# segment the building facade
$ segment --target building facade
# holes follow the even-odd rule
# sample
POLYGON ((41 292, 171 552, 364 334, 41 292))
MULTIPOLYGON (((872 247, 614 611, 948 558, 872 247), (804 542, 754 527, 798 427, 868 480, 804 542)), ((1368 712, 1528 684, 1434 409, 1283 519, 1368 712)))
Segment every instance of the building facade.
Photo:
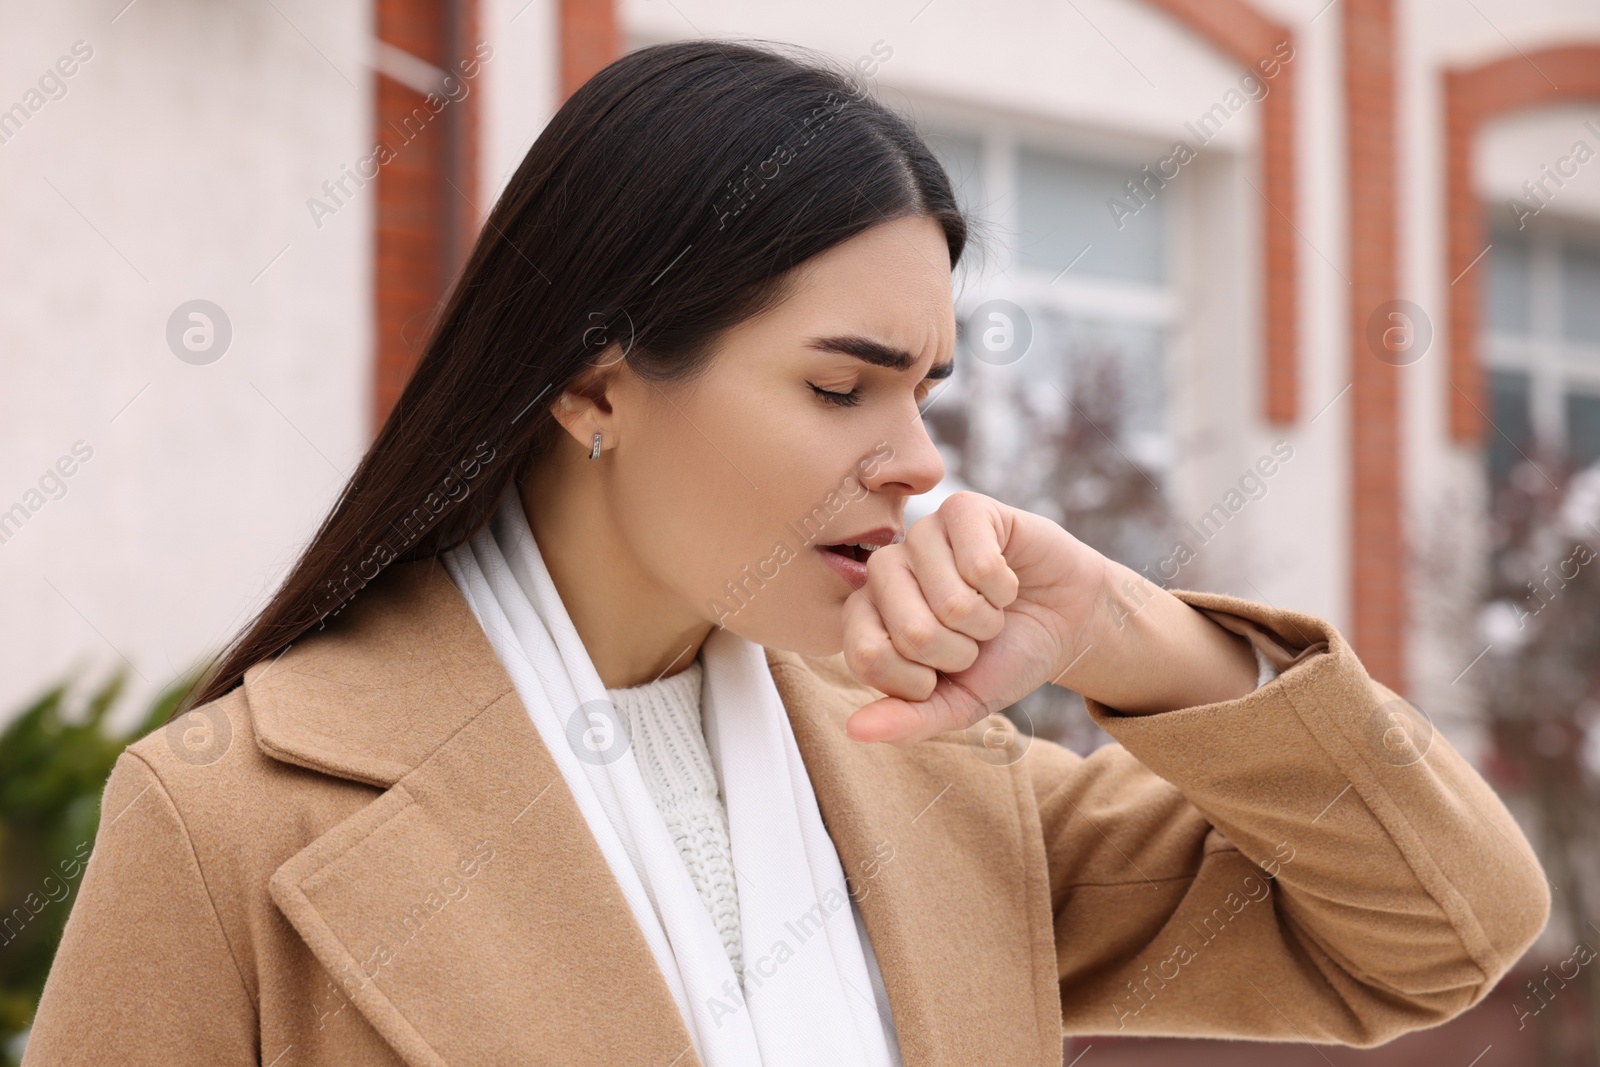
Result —
POLYGON ((1050 515, 1166 586, 1215 589, 1327 616, 1348 636, 1376 677, 1405 695, 1469 755, 1491 757, 1476 668, 1496 643, 1478 611, 1493 553, 1495 495, 1518 479, 1600 460, 1600 8, 1590 0, 819 0, 809 4, 690 0, 302 0, 243 5, 69 2, 9 12, 0 42, 0 295, 6 342, 0 412, 0 597, 16 619, 1 650, 0 694, 8 711, 60 676, 127 666, 146 697, 210 652, 262 604, 328 508, 414 366, 433 312, 499 192, 553 110, 584 79, 624 49, 687 37, 753 38, 811 46, 847 63, 879 98, 915 116, 980 226, 956 280, 965 358, 927 417, 950 462, 949 488, 968 485, 1050 515))

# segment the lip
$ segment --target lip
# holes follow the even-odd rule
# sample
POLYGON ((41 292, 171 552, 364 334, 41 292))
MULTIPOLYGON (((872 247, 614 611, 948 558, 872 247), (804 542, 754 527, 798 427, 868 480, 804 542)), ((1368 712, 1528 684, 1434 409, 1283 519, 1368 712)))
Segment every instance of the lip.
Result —
POLYGON ((890 526, 880 526, 850 536, 842 537, 840 541, 828 543, 830 545, 865 543, 878 547, 901 543, 905 536, 903 529, 890 526))
POLYGON ((854 589, 863 588, 867 580, 867 562, 829 551, 828 547, 846 544, 868 544, 879 548, 903 542, 905 536, 903 528, 882 526, 845 537, 828 545, 814 545, 813 550, 823 557, 824 561, 854 589))

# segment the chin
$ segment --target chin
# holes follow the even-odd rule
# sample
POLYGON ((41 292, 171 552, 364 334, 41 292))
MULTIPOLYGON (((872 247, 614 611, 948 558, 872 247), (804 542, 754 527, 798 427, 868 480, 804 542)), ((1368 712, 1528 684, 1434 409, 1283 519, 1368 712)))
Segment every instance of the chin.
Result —
POLYGON ((781 604, 761 617, 740 618, 732 615, 725 620, 726 628, 757 644, 810 657, 828 657, 843 650, 842 601, 818 602, 814 601, 804 604, 781 604))

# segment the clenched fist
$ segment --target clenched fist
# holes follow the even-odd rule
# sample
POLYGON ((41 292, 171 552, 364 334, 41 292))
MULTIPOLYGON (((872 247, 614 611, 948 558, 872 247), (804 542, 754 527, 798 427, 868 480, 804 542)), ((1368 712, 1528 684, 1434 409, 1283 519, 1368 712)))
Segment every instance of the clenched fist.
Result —
POLYGON ((888 695, 858 710, 847 723, 848 734, 857 740, 909 742, 964 728, 1052 681, 1127 714, 1143 714, 1236 698, 1253 689, 1257 669, 1248 644, 1129 569, 1111 561, 1050 520, 970 491, 953 494, 934 512, 911 526, 904 541, 875 550, 867 561, 867 584, 847 597, 844 607, 844 659, 853 675, 888 695))

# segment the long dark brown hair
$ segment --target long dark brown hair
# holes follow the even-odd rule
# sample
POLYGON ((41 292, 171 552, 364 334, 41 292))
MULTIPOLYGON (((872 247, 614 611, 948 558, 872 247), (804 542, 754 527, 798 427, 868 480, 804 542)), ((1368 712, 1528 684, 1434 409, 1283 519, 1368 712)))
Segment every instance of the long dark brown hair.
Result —
POLYGON ((175 717, 240 685, 246 669, 329 622, 342 606, 390 563, 431 557, 464 541, 488 521, 500 496, 556 439, 550 406, 607 347, 618 344, 633 371, 655 383, 686 379, 704 369, 722 331, 782 301, 792 267, 875 225, 911 214, 933 217, 943 228, 953 266, 968 242, 968 226, 945 171, 909 121, 875 100, 837 60, 791 46, 698 40, 643 47, 610 63, 566 101, 534 143, 491 213, 433 326, 417 369, 322 525, 270 601, 217 658, 174 712, 175 717))

